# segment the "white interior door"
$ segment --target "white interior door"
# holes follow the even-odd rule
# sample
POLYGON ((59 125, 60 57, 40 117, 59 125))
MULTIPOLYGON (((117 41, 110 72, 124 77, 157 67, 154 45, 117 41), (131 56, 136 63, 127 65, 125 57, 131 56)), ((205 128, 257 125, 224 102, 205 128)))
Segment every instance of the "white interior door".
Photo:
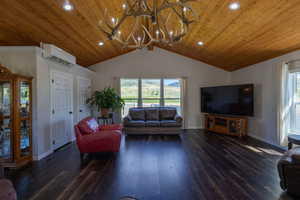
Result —
POLYGON ((52 115, 51 120, 51 131, 53 147, 54 150, 58 148, 71 141, 73 137, 73 83, 73 79, 72 75, 65 73, 56 71, 52 71, 51 84, 52 115))
POLYGON ((91 96, 91 81, 92 80, 81 77, 77 77, 78 89, 78 122, 83 119, 89 116, 91 116, 91 111, 90 107, 86 104, 86 100, 91 96))

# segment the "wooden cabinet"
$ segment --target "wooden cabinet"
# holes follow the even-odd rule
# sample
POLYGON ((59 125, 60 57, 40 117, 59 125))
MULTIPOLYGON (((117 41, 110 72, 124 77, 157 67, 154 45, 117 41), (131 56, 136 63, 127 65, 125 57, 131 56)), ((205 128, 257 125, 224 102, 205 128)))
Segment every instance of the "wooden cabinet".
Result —
POLYGON ((33 78, 11 73, 8 69, 0 65, 0 163, 5 167, 19 167, 31 161, 32 161, 32 102, 31 104, 32 96, 32 79, 33 78))
POLYGON ((206 115, 205 116, 205 126, 206 130, 218 133, 242 137, 247 135, 247 118, 237 117, 233 117, 221 116, 208 114, 206 115))

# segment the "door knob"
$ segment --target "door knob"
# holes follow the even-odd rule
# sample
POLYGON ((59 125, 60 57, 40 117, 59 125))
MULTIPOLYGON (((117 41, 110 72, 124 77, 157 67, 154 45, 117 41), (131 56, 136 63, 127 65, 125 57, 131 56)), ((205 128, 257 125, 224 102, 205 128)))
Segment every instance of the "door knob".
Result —
POLYGON ((82 110, 79 110, 79 112, 82 112, 82 110))
POLYGON ((74 112, 70 111, 69 114, 72 114, 74 112))

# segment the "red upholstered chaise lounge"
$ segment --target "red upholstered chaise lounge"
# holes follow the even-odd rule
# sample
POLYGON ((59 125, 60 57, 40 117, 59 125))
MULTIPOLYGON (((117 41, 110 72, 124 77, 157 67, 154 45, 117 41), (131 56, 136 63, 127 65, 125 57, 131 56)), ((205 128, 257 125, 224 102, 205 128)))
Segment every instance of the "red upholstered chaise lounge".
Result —
POLYGON ((75 127, 76 141, 78 147, 81 155, 82 160, 85 153, 106 152, 118 152, 119 150, 121 138, 122 126, 120 125, 108 125, 100 126, 95 119, 91 117, 87 117, 79 122, 75 127))

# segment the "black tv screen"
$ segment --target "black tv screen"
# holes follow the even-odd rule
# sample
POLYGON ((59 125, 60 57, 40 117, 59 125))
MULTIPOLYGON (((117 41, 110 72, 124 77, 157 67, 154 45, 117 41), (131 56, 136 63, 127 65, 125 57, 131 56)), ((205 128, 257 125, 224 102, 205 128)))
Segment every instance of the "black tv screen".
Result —
POLYGON ((243 85, 220 86, 216 87, 207 87, 201 88, 201 112, 205 113, 218 114, 230 115, 247 116, 254 116, 253 96, 254 88, 253 84, 245 84, 243 85))

